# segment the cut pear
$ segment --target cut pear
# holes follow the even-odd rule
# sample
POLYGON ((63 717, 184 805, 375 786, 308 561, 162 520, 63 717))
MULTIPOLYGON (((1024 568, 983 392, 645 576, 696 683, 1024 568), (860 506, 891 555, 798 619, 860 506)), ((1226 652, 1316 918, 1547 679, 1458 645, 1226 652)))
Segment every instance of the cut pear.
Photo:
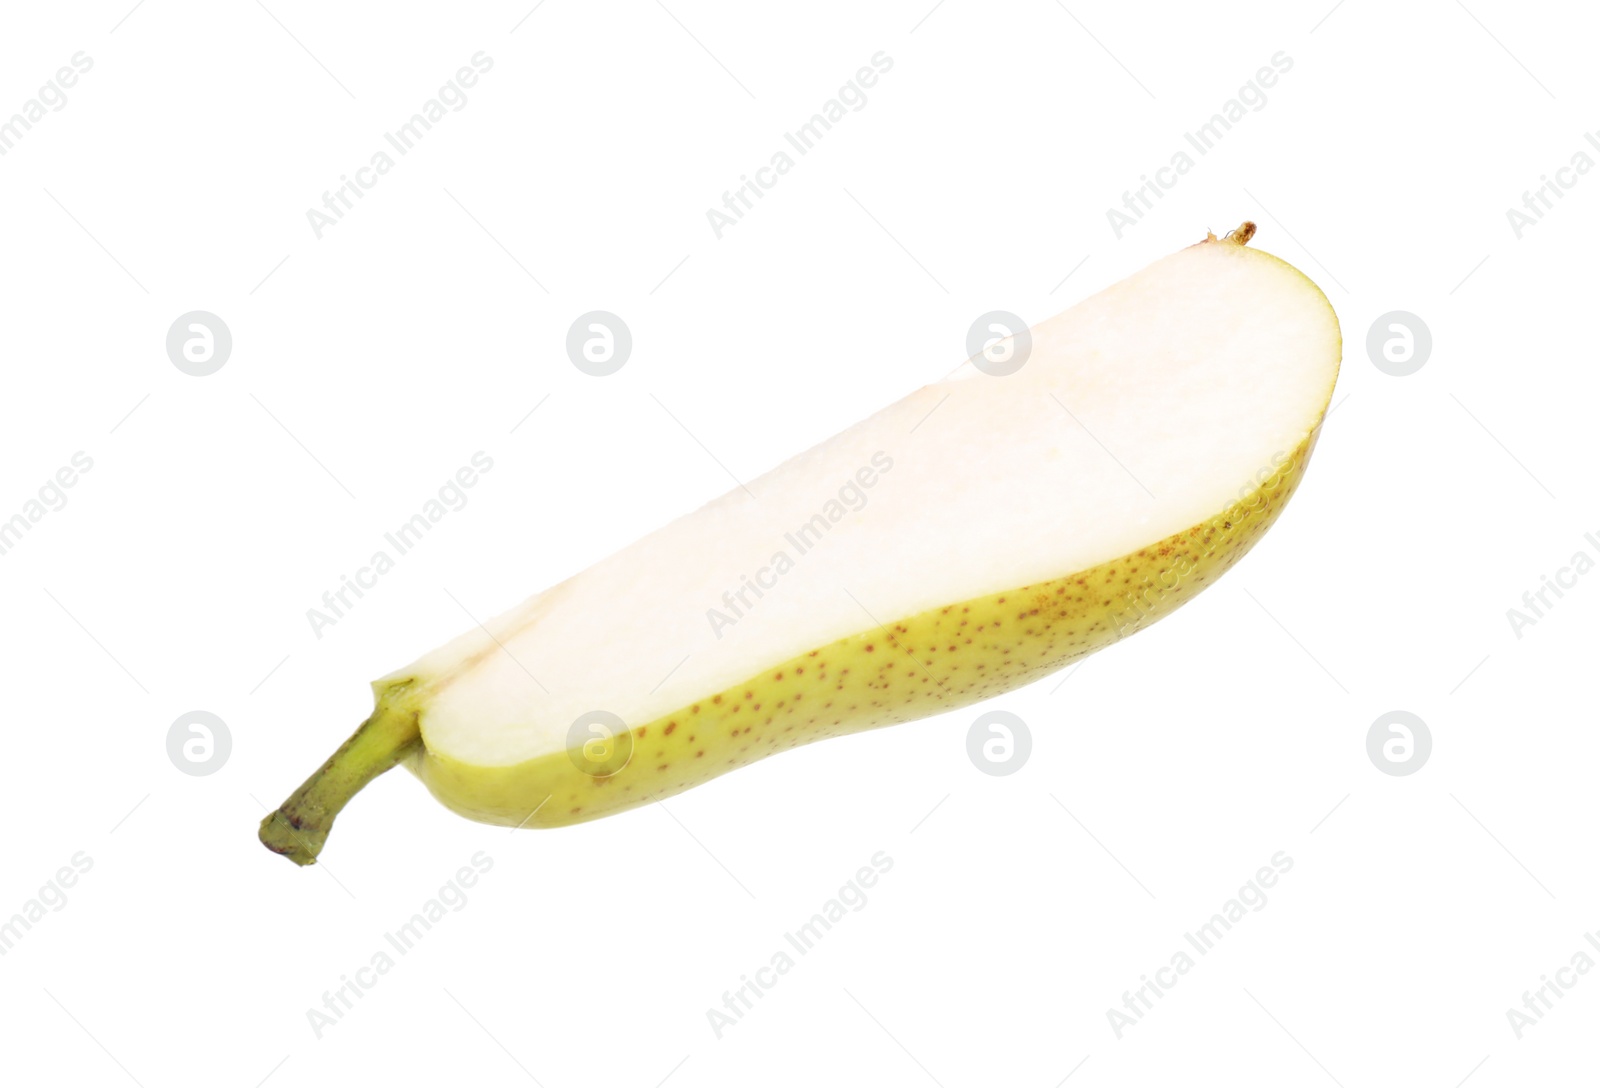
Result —
POLYGON ((1302 477, 1333 389, 1342 351, 1338 321, 1322 291, 1286 262, 1245 246, 1254 225, 1179 251, 1038 326, 975 357, 956 371, 377 682, 374 716, 261 827, 262 842, 303 865, 313 861, 339 808, 373 776, 403 761, 447 807, 477 820, 522 827, 551 827, 595 818, 676 793, 772 753, 813 741, 955 709, 1035 680, 1168 614, 1226 571, 1273 523, 1302 477), (1011 353, 1012 373, 987 363, 1011 353))

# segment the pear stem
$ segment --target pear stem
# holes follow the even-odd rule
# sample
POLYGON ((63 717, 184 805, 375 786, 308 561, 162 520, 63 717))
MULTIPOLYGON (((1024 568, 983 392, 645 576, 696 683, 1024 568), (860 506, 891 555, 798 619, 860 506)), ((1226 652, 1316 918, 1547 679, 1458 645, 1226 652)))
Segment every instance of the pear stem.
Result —
POLYGON ((1208 229, 1206 237, 1201 244, 1222 244, 1233 245, 1242 247, 1252 239, 1257 231, 1257 225, 1252 221, 1247 220, 1241 223, 1239 227, 1228 232, 1220 239, 1208 229))
POLYGON ((373 713, 338 750, 275 811, 261 821, 259 839, 269 849, 302 866, 313 864, 321 851, 335 818, 349 800, 372 780, 397 765, 422 744, 416 710, 391 702, 389 696, 399 692, 392 688, 381 696, 373 713))

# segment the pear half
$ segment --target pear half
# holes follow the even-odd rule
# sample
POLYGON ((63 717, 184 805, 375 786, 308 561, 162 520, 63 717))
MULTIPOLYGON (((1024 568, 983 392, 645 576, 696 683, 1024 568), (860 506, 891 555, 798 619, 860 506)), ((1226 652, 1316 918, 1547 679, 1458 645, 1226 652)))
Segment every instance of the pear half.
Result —
POLYGON ((1255 229, 1248 223, 1222 240, 1210 235, 1030 330, 1031 345, 1003 340, 952 373, 375 683, 376 711, 333 757, 260 826, 263 843, 303 865, 314 861, 341 806, 374 776, 403 761, 446 806, 475 820, 546 828, 592 819, 677 793, 765 756, 808 742, 949 711, 1033 681, 1160 618, 1215 581, 1269 528, 1303 477, 1342 358, 1338 320, 1321 290, 1285 261, 1246 246, 1255 229))

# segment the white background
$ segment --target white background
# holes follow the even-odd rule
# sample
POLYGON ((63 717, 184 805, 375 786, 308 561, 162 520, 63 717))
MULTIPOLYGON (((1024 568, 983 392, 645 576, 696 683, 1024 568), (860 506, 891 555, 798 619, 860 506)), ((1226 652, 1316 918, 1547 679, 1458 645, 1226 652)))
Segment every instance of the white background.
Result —
POLYGON ((1593 475, 1594 246, 1600 175, 1588 175, 1519 240, 1505 213, 1581 148, 1596 117, 1595 29, 1569 4, 1048 3, 723 5, 696 0, 438 6, 124 2, 6 7, 0 39, 0 118, 17 109, 81 49, 94 66, 0 161, 4 377, 0 515, 10 517, 78 450, 95 465, 0 563, 8 686, 2 918, 20 909, 80 850, 94 866, 0 961, 4 1068, 33 1082, 207 1086, 445 1080, 482 1085, 989 1084, 1520 1085, 1591 1075, 1600 972, 1585 977, 1519 1040, 1506 1015, 1600 930, 1593 664, 1600 575, 1587 575, 1518 639, 1505 614, 1600 531, 1593 475), (1010 778, 978 774, 965 753, 974 710, 797 750, 655 806, 564 831, 515 833, 453 817, 404 771, 379 779, 342 815, 320 867, 299 871, 257 845, 255 825, 366 716, 368 681, 705 501, 957 365, 973 318, 998 308, 1038 321, 1171 251, 1243 220, 1324 288, 1344 324, 1345 358, 1333 411, 1301 493, 1273 532, 1216 589, 1149 632, 992 704, 1031 724, 1033 758, 1010 778), (480 449, 496 466, 426 541, 319 640, 305 614, 480 449), (705 214, 880 50, 894 69, 741 223, 716 239, 705 214), (1295 861, 1270 898, 1119 1040, 1106 1015, 1279 850, 1295 861), (305 216, 480 49, 495 62, 468 97, 319 241, 305 216), (894 866, 853 912, 719 1040, 707 1014, 879 850, 894 866), (1151 212, 1117 239, 1105 215, 1281 50, 1294 68, 1151 212), (479 850, 494 861, 468 898, 318 1039, 306 1016, 479 850), (621 373, 596 380, 567 361, 566 328, 593 308, 622 314, 636 345, 621 373), (1398 708, 1429 723, 1434 754, 1415 776, 1382 775, 1365 754, 1368 726, 1398 708), (235 347, 220 373, 187 377, 166 358, 167 327, 193 309, 227 321, 235 347), (178 773, 165 749, 173 719, 200 708, 227 721, 233 754, 208 778, 178 773), (1434 352, 1416 375, 1387 377, 1366 356, 1368 327, 1398 309, 1431 327, 1434 352))

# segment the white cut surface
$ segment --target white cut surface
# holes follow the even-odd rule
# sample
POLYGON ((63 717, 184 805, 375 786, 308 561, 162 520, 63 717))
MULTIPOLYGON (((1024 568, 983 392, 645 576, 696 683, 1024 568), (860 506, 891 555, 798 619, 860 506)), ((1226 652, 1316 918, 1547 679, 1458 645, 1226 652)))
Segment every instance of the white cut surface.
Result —
POLYGON ((605 709, 631 725, 646 723, 831 641, 932 608, 1059 577, 1115 558, 1206 520, 1252 488, 1321 421, 1341 357, 1337 318, 1320 290, 1291 266, 1263 252, 1227 243, 1205 243, 1175 253, 1032 329, 1032 354, 1017 373, 995 378, 968 364, 726 495, 677 520, 487 624, 493 640, 476 628, 396 674, 440 681, 421 723, 428 748, 471 764, 504 766, 566 748, 569 727, 582 714, 605 709))

